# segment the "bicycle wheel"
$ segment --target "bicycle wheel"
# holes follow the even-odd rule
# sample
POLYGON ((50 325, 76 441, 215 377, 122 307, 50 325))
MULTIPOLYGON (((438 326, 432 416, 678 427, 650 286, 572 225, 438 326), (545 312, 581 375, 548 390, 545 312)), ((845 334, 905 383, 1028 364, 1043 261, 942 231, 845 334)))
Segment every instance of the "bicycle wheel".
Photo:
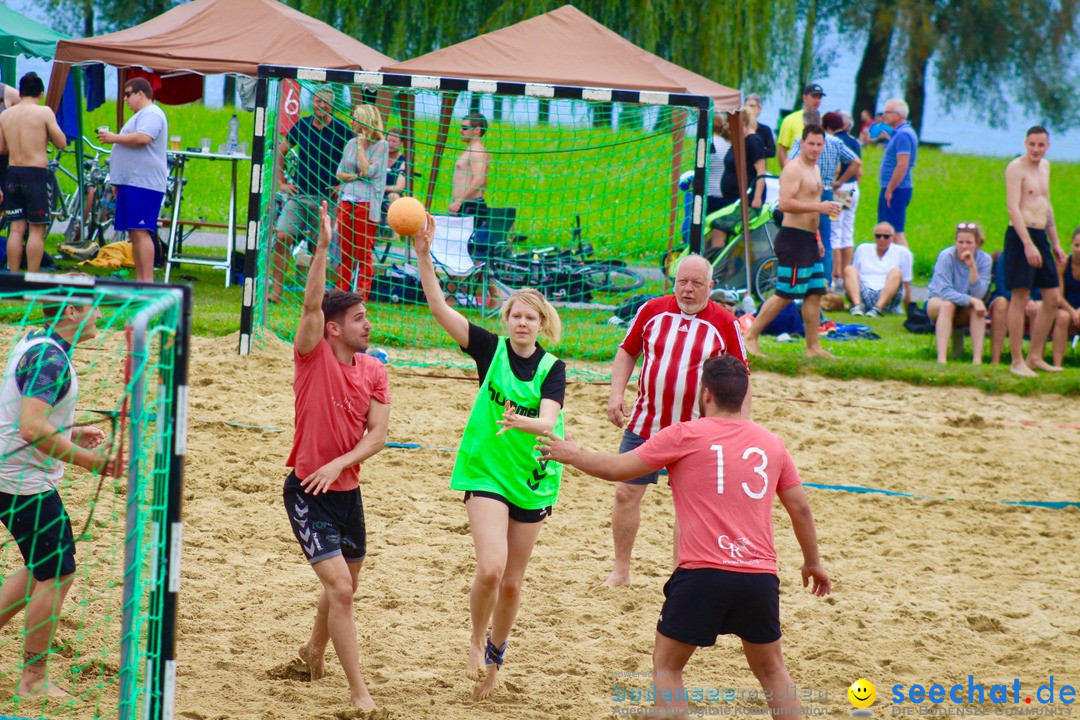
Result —
POLYGON ((645 280, 635 271, 621 263, 594 263, 584 266, 581 271, 583 280, 586 286, 595 292, 624 293, 639 289, 644 286, 645 280))
POLYGON ((775 292, 778 280, 778 259, 774 256, 756 260, 752 273, 753 295, 761 302, 772 296, 775 292))

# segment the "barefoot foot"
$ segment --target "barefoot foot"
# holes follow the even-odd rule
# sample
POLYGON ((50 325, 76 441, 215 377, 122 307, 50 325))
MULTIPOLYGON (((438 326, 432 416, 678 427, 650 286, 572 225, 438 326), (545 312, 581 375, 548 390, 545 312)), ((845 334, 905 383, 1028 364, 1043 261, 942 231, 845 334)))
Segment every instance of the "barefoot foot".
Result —
POLYGON ((748 354, 760 357, 765 357, 761 350, 760 345, 757 338, 744 338, 744 345, 748 354))
POLYGON ((1064 368, 1060 366, 1052 365, 1041 359, 1029 360, 1026 363, 1031 370, 1039 370, 1045 372, 1062 372, 1064 368))
POLYGON ((353 706, 366 710, 374 710, 377 706, 375 702, 365 688, 360 693, 351 694, 351 702, 353 706))
POLYGON ((467 664, 467 677, 475 682, 479 681, 482 676, 481 670, 484 666, 484 644, 482 640, 479 644, 471 640, 468 653, 467 664))
POLYGON ((820 347, 816 348, 807 348, 805 352, 805 356, 811 358, 835 359, 837 357, 820 347))
POLYGON ((613 570, 608 577, 602 584, 603 587, 616 587, 630 584, 630 575, 628 571, 613 570))
POLYGON ((486 674, 474 684, 473 695, 475 701, 482 701, 488 698, 494 688, 499 668, 493 664, 488 666, 486 674))
POLYGON ((320 679, 325 676, 324 651, 315 651, 310 648, 308 644, 300 646, 298 653, 298 657, 307 667, 309 671, 311 681, 315 681, 320 679))
POLYGON ((1022 377, 1037 377, 1037 374, 1025 363, 1014 364, 1010 365, 1010 372, 1015 375, 1022 377))
POLYGON ((20 683, 17 693, 19 697, 70 697, 70 693, 48 681, 42 681, 35 684, 26 684, 20 683))

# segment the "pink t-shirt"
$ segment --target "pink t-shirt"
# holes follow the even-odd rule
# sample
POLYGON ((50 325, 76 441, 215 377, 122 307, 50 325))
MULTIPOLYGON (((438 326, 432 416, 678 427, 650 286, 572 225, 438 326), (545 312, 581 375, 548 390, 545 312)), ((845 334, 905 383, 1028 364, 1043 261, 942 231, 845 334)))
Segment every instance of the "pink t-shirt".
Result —
POLYGON ((711 568, 750 573, 777 573, 771 510, 776 492, 802 484, 797 470, 783 443, 777 436, 751 421, 707 417, 670 426, 655 434, 635 451, 643 462, 655 469, 667 466, 677 516, 680 524, 679 567, 690 569, 711 568))
MULTIPOLYGON (((338 361, 327 341, 323 338, 309 354, 301 357, 294 347, 295 432, 292 449, 286 464, 302 479, 313 473, 328 462, 354 449, 365 433, 371 398, 383 404, 390 404, 386 368, 376 359, 364 354, 355 354, 353 365, 344 365, 338 361)), ((359 484, 359 469, 355 467, 345 469, 330 487, 332 491, 354 490, 359 484)))

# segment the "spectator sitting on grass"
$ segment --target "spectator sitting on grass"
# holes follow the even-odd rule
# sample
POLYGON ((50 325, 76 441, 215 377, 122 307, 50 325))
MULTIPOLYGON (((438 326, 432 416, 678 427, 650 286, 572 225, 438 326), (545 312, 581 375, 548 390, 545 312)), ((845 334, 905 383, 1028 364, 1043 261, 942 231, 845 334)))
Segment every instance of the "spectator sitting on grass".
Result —
POLYGON ((986 307, 982 299, 989 287, 992 264, 992 258, 980 248, 985 240, 981 229, 976 223, 962 222, 957 224, 954 246, 944 249, 937 257, 928 290, 930 295, 926 308, 927 313, 936 326, 937 363, 946 364, 949 341, 954 328, 969 325, 972 340, 973 364, 981 364, 986 325, 986 307))
MULTIPOLYGON (((1060 309, 1068 313, 1069 319, 1069 324, 1066 335, 1070 336, 1080 333, 1080 226, 1073 231, 1071 243, 1072 252, 1059 267, 1060 286, 1062 290, 1060 309)), ((1060 365, 1059 360, 1053 364, 1060 365)), ((1057 353, 1055 349, 1055 358, 1057 358, 1057 353)))
MULTIPOLYGON (((1007 317, 1009 305, 1012 300, 1012 293, 1008 288, 1004 261, 1000 258, 1001 252, 994 252, 994 286, 987 309, 990 320, 991 354, 991 364, 997 365, 1001 360, 1002 351, 1007 333, 1007 317)), ((1052 327, 1052 354, 1054 366, 1061 366, 1067 346, 1070 315, 1064 308, 1059 308, 1052 327)), ((1028 331, 1042 305, 1042 297, 1040 288, 1033 288, 1025 306, 1025 334, 1028 331)))
POLYGON ((844 269, 844 282, 846 293, 853 303, 849 313, 856 316, 880 317, 887 312, 892 312, 901 309, 901 300, 910 301, 913 270, 913 255, 907 248, 892 243, 894 230, 890 223, 882 222, 874 226, 874 243, 862 243, 856 248, 851 265, 844 269), (899 292, 903 285, 903 295, 899 292))

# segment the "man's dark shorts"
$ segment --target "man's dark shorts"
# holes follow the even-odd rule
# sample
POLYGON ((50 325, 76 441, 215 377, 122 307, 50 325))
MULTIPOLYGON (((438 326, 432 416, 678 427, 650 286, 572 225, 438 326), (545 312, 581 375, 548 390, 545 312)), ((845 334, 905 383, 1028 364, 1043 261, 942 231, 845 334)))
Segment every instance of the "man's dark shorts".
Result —
POLYGON ((1008 289, 1056 288, 1059 284, 1059 278, 1048 238, 1045 229, 1028 228, 1029 236, 1042 257, 1042 268, 1033 268, 1027 261, 1022 241, 1014 228, 1010 225, 1006 231, 1003 256, 999 261, 1005 261, 1005 271, 1006 285, 1008 289))
MULTIPOLYGON (((618 452, 621 454, 632 451, 644 444, 646 439, 628 430, 624 430, 618 452)), ((625 481, 626 484, 633 485, 641 485, 654 484, 658 483, 659 469, 637 478, 625 481)))
POLYGON ((51 210, 54 200, 52 179, 48 170, 44 168, 17 166, 9 166, 6 176, 3 190, 5 214, 9 221, 24 221, 35 225, 49 224, 51 217, 51 210))
POLYGON ((116 231, 144 230, 152 234, 156 232, 158 225, 159 215, 164 199, 164 193, 128 185, 121 185, 116 187, 116 213, 114 219, 114 224, 116 231))
POLYGON ((743 573, 711 568, 693 569, 677 568, 664 587, 665 600, 657 626, 657 631, 668 638, 691 645, 706 647, 714 645, 718 634, 733 634, 750 643, 761 644, 775 642, 781 638, 779 615, 779 580, 775 574, 743 573))
POLYGON ((508 509, 510 519, 520 523, 536 523, 541 522, 552 515, 553 507, 549 506, 537 509, 526 509, 516 505, 498 493, 486 491, 465 491, 463 500, 466 504, 472 497, 480 497, 495 500, 505 505, 508 509))
POLYGON ((788 227, 781 227, 774 240, 774 248, 778 263, 776 294, 781 297, 789 299, 796 299, 815 294, 824 295, 826 291, 822 258, 818 248, 818 243, 814 233, 803 229, 788 227))
POLYGON ((348 491, 330 491, 317 495, 310 495, 304 491, 297 476, 292 472, 287 477, 283 488, 284 503, 293 532, 310 564, 316 563, 341 555, 350 563, 361 562, 366 555, 366 529, 361 495, 359 489, 348 491))
POLYGON ((906 212, 912 198, 913 190, 898 188, 893 191, 891 203, 887 203, 885 197, 885 189, 881 188, 879 195, 877 223, 888 222, 893 226, 895 232, 905 232, 906 212))
POLYGON ((12 535, 19 548, 25 563, 37 581, 50 581, 75 572, 75 545, 71 524, 60 497, 54 489, 47 492, 30 495, 12 495, 0 492, 0 520, 12 535))

